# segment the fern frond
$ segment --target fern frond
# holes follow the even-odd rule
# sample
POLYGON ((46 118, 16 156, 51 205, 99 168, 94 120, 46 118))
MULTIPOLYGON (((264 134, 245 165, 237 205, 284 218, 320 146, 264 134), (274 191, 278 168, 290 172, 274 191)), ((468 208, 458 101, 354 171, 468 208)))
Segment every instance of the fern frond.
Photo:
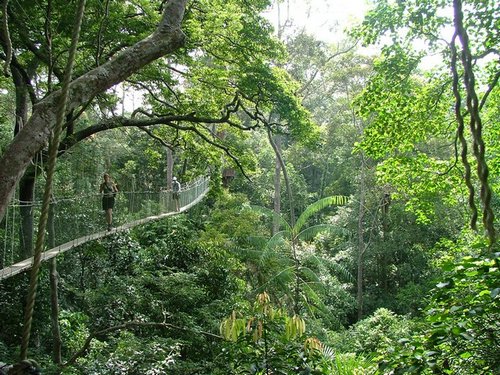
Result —
POLYGON ((343 205, 347 203, 348 198, 345 196, 330 196, 319 200, 312 204, 307 207, 297 220, 293 229, 295 233, 298 233, 308 220, 312 216, 327 207, 335 205, 343 205))
POLYGON ((324 358, 328 359, 329 360, 334 360, 335 358, 335 351, 330 347, 324 344, 323 344, 321 348, 321 352, 324 358))
POLYGON ((268 241, 268 238, 263 236, 251 236, 247 238, 248 242, 248 243, 256 248, 261 249, 265 247, 268 241))
POLYGON ((280 228, 285 228, 285 230, 291 230, 291 228, 289 224, 282 216, 278 214, 273 210, 266 207, 254 205, 251 205, 251 210, 265 216, 274 220, 277 220, 280 224, 280 228))
POLYGON ((290 237, 290 232, 288 231, 280 231, 275 234, 269 239, 265 245, 266 247, 271 248, 275 248, 286 243, 286 239, 290 237))
POLYGON ((307 242, 313 239, 320 233, 338 234, 339 235, 344 236, 349 233, 345 228, 342 228, 335 225, 329 224, 317 224, 319 225, 314 225, 307 228, 302 231, 295 236, 299 239, 307 242))

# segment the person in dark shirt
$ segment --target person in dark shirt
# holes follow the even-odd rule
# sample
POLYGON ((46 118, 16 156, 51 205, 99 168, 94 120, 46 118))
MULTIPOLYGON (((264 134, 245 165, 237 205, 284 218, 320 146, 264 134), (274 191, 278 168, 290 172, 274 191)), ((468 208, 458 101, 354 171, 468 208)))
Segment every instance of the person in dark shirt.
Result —
POLYGON ((175 210, 178 211, 180 210, 179 198, 180 198, 181 185, 175 176, 174 178, 173 176, 172 183, 172 196, 175 207, 175 210))
POLYGON ((115 196, 118 191, 116 184, 112 180, 109 174, 105 173, 103 176, 104 181, 100 186, 100 190, 99 190, 102 195, 102 208, 105 212, 107 227, 108 230, 111 230, 112 226, 112 213, 114 206, 115 200, 115 196))

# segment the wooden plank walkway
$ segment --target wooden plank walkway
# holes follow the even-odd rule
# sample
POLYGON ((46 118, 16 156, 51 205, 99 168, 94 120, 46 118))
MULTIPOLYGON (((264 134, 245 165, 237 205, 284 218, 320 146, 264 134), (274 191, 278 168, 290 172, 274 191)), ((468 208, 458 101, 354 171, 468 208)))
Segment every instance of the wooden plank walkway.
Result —
MULTIPOLYGON (((48 250, 42 253, 42 261, 45 261, 55 257, 60 254, 72 249, 85 243, 108 236, 112 234, 127 230, 136 226, 167 217, 179 214, 186 211, 193 206, 200 202, 205 196, 209 189, 208 186, 194 201, 185 206, 181 207, 179 211, 169 212, 154 216, 151 216, 124 224, 120 226, 113 228, 109 231, 102 231, 78 238, 48 250)), ((33 263, 33 256, 27 259, 0 270, 0 281, 8 278, 27 270, 31 268, 33 263)))

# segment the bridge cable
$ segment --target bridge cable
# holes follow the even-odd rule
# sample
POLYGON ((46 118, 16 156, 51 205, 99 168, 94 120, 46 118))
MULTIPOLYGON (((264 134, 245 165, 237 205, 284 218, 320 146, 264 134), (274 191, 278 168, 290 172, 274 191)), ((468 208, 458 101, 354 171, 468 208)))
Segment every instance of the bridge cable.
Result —
POLYGON ((52 184, 56 162, 60 136, 62 129, 73 68, 86 0, 80 0, 76 20, 73 31, 71 45, 60 95, 60 100, 57 107, 56 122, 53 132, 53 136, 49 144, 49 157, 47 175, 38 230, 36 243, 34 253, 33 264, 30 275, 30 279, 29 290, 25 310, 23 331, 20 358, 24 361, 27 357, 28 345, 31 332, 31 328, 38 281, 38 274, 41 262, 41 258, 51 196, 52 184))

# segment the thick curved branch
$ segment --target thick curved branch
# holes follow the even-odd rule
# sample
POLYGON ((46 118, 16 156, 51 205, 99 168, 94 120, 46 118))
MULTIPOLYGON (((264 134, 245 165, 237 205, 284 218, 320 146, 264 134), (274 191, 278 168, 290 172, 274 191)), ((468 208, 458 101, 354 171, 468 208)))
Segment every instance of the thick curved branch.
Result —
POLYGON ((474 61, 475 60, 484 58, 489 55, 492 54, 499 56, 500 54, 500 50, 493 48, 483 51, 481 54, 473 56, 474 61))
MULTIPOLYGON (((166 125, 175 129, 185 131, 191 131, 195 133, 206 142, 215 147, 223 150, 226 155, 232 159, 246 178, 250 180, 239 160, 231 152, 228 147, 214 141, 201 132, 198 128, 193 125, 188 126, 179 124, 182 122, 187 122, 193 124, 220 124, 224 123, 229 124, 229 116, 235 109, 231 107, 233 102, 226 105, 226 113, 219 118, 208 118, 198 117, 193 113, 185 115, 175 115, 159 117, 150 116, 141 110, 134 111, 134 117, 131 118, 118 116, 86 128, 67 137, 61 141, 59 149, 59 156, 79 142, 99 132, 123 127, 137 127, 144 131, 146 127, 158 125, 166 125), (147 115, 147 118, 141 117, 135 117, 135 113, 142 113, 147 115)), ((246 130, 251 130, 256 127, 244 127, 238 126, 238 128, 246 130)), ((165 146, 170 148, 170 146, 165 144, 165 146)))

